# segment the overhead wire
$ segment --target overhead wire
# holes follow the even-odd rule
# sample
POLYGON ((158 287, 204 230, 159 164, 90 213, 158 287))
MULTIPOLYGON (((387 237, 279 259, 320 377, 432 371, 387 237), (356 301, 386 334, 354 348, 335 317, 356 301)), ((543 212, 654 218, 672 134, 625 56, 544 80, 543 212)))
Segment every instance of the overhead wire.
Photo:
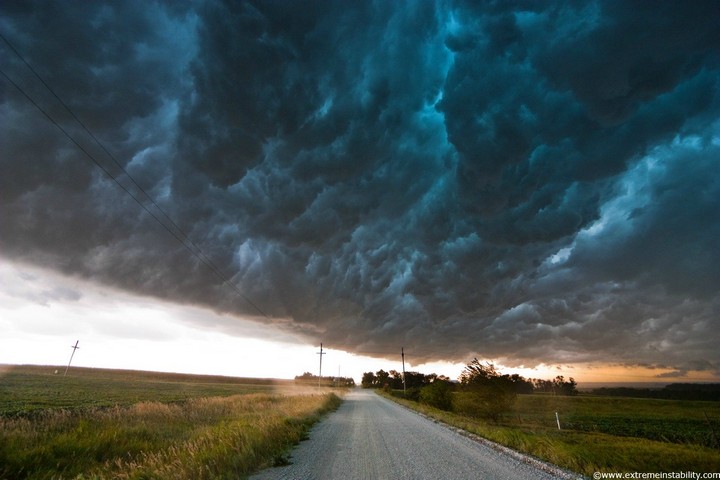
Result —
POLYGON ((89 136, 115 164, 130 180, 135 186, 163 215, 165 219, 169 221, 172 226, 178 230, 180 234, 192 244, 195 248, 199 248, 182 230, 144 189, 138 183, 129 173, 116 158, 90 130, 72 110, 56 93, 42 77, 22 55, 15 48, 4 35, 0 32, 0 37, 33 74, 89 136))
POLYGON ((134 178, 108 150, 60 97, 25 59, 6 37, 0 33, 0 37, 9 48, 16 55, 51 94, 102 150, 115 164, 120 170, 145 197, 162 215, 173 228, 171 228, 149 209, 146 204, 125 186, 103 165, 44 109, 19 85, 0 67, 0 74, 75 145, 81 152, 110 178, 146 212, 169 233, 187 250, 211 271, 223 284, 227 286, 265 318, 271 319, 262 309, 249 298, 234 284, 230 282, 220 270, 190 237, 172 219, 164 210, 139 184, 134 178))

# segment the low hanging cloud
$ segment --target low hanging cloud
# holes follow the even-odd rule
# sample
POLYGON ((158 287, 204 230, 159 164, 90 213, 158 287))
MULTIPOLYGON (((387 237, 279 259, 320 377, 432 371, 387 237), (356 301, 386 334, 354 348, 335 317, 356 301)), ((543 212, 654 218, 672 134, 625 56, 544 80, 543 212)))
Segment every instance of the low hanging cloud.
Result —
MULTIPOLYGON (((405 346, 416 360, 464 360, 475 354, 514 365, 590 362, 660 365, 680 371, 717 371, 720 362, 714 341, 720 310, 720 54, 719 3, 582 2, 574 4, 443 2, 434 3, 232 2, 206 1, 182 6, 149 2, 91 3, 5 2, 1 7, 0 30, 136 181, 243 294, 238 296, 115 184, 4 78, 1 96, 0 248, 4 258, 41 265, 127 291, 258 319, 348 351, 382 356, 405 346)), ((5 43, 2 69, 128 189, 143 198, 136 186, 86 134, 5 43)))

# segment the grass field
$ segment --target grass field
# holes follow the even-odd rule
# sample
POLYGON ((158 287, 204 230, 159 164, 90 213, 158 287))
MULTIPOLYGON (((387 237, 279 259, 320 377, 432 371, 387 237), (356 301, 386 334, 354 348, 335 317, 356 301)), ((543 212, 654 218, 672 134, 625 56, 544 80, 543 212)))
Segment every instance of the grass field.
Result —
POLYGON ((277 391, 294 386, 293 381, 286 380, 257 379, 134 371, 76 368, 71 368, 67 376, 63 376, 64 368, 31 366, 0 366, 0 415, 27 414, 37 410, 52 408, 76 409, 80 408, 131 405, 140 401, 177 402, 199 397, 216 396, 277 391))
POLYGON ((720 472, 720 453, 705 415, 709 418, 716 432, 720 434, 720 403, 629 398, 580 396, 570 397, 543 395, 519 395, 513 409, 496 424, 440 410, 414 402, 387 396, 392 399, 444 422, 509 447, 590 477, 593 472, 669 472, 692 471, 699 472, 720 472), (554 412, 559 414, 562 430, 558 430, 554 412))
POLYGON ((0 374, 0 479, 81 479, 90 478, 135 479, 218 479, 243 478, 257 469, 284 462, 290 447, 305 437, 310 426, 324 413, 337 407, 342 400, 328 389, 320 391, 292 386, 292 382, 89 369, 71 369, 67 377, 53 373, 54 367, 5 367, 0 374))

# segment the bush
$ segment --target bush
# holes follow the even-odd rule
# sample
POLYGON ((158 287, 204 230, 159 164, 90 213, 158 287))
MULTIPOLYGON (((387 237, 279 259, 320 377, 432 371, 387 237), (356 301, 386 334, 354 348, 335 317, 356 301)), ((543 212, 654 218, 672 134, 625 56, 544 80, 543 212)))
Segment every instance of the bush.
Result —
POLYGON ((456 394, 453 400, 453 409, 459 413, 474 417, 481 418, 495 422, 499 421, 501 415, 511 410, 516 399, 516 395, 513 390, 505 385, 497 384, 489 384, 467 389, 463 392, 456 394))
POLYGON ((421 389, 418 387, 414 387, 410 388, 407 388, 405 394, 405 398, 412 401, 419 402, 420 400, 420 395, 421 389))
POLYGON ((405 390, 400 389, 390 390, 386 390, 389 394, 395 397, 410 400, 417 402, 420 400, 420 388, 416 387, 412 387, 414 388, 409 388, 405 390))
POLYGON ((419 397, 421 402, 436 408, 447 411, 452 411, 452 387, 448 382, 437 380, 432 383, 422 388, 419 397))

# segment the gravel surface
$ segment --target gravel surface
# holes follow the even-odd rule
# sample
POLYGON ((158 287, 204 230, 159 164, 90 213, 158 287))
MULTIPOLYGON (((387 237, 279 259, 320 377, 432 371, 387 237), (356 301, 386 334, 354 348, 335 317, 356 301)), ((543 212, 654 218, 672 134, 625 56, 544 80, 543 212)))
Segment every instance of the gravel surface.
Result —
POLYGON ((309 438, 294 449, 290 458, 291 465, 264 470, 250 479, 256 480, 279 479, 341 479, 345 480, 406 479, 526 479, 531 480, 567 478, 558 468, 555 473, 550 466, 544 471, 540 462, 524 461, 521 455, 510 455, 460 434, 441 424, 435 423, 368 390, 358 390, 348 394, 340 408, 314 427, 309 438))

